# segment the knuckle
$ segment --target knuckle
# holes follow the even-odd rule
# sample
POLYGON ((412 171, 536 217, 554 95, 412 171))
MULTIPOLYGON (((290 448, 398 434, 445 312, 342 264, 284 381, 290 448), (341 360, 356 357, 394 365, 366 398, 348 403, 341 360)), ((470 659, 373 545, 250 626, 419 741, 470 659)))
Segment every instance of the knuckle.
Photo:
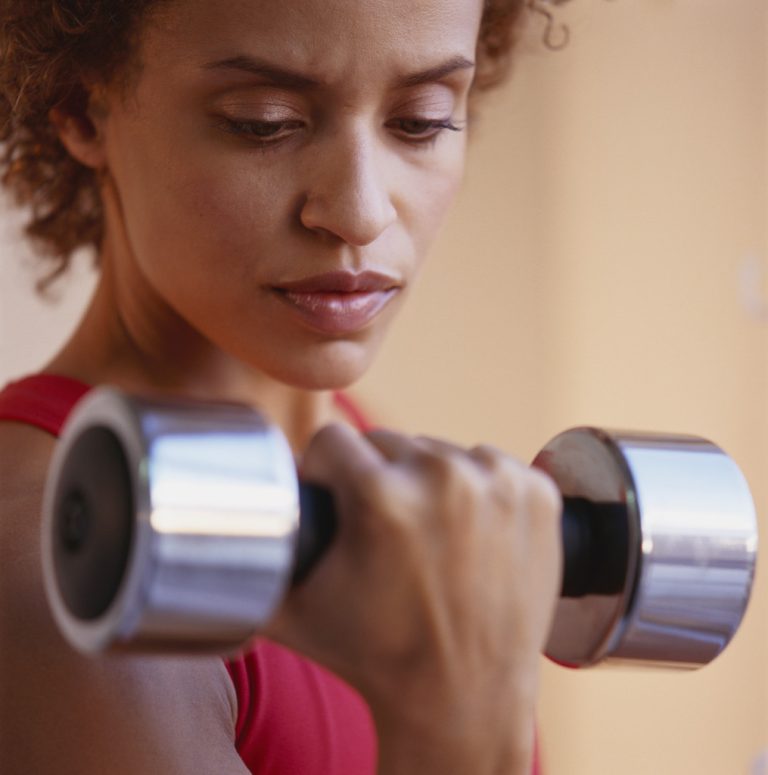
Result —
POLYGON ((478 462, 491 470, 496 470, 505 465, 508 456, 500 450, 492 445, 486 444, 480 444, 475 446, 470 450, 469 454, 478 462))
POLYGON ((552 480, 546 475, 529 467, 516 459, 500 454, 497 458, 496 469, 491 476, 494 499, 498 507, 523 525, 530 521, 537 522, 548 519, 554 523, 556 517, 560 515, 562 508, 562 500, 559 491, 552 480))
POLYGON ((505 505, 507 509, 516 510, 525 507, 525 495, 527 487, 528 469, 522 462, 492 447, 485 447, 483 453, 486 457, 485 468, 488 472, 490 482, 498 500, 505 505))
POLYGON ((400 440, 405 438, 391 430, 382 428, 375 428, 365 433, 365 437, 373 444, 378 447, 384 446, 390 443, 394 440, 400 440))
POLYGON ((475 504, 483 501, 492 489, 490 477, 463 451, 451 450, 442 453, 425 457, 420 460, 421 469, 426 475, 426 483, 436 503, 441 504, 442 510, 450 513, 457 512, 465 513, 475 508, 475 504))
POLYGON ((422 446, 414 452, 413 460, 414 466, 420 475, 425 477, 428 482, 433 482, 439 485, 456 477, 458 473, 456 460, 454 456, 444 452, 440 453, 422 446))
POLYGON ((310 439, 304 454, 305 458, 310 457, 314 454, 322 453, 327 449, 331 448, 334 444, 335 434, 334 426, 330 425, 326 425, 317 430, 310 439))
POLYGON ((477 453, 482 456, 486 468, 501 478, 506 478, 512 483, 517 485, 524 480, 527 475, 528 470, 528 466, 518 459, 492 446, 485 445, 475 450, 481 450, 477 453))
POLYGON ((390 462, 394 462, 406 460, 411 456, 413 448, 413 442, 408 436, 386 429, 375 429, 365 434, 368 442, 375 447, 382 456, 390 462))
POLYGON ((532 511, 539 518, 559 519, 562 511, 562 496, 557 486, 552 478, 546 474, 536 469, 530 469, 530 485, 528 489, 528 500, 532 511))
POLYGON ((369 467, 357 473, 354 489, 355 496, 359 504, 367 509, 379 511, 383 509, 391 499, 392 483, 385 466, 379 467, 369 467))
POLYGON ((337 442, 340 437, 356 437, 358 434, 345 424, 337 422, 332 422, 320 427, 314 435, 314 439, 323 444, 333 444, 337 442))
POLYGON ((369 469, 361 474, 356 484, 352 506, 361 518, 359 522, 359 527, 379 538, 386 535, 392 538, 399 535, 401 541, 409 531, 410 518, 417 506, 418 498, 411 481, 391 466, 383 466, 369 469))
POLYGON ((456 466, 457 456, 454 450, 438 444, 432 440, 425 437, 417 437, 412 440, 410 455, 405 462, 409 471, 427 487, 431 487, 451 479, 456 473, 456 466))
MULTIPOLYGON (((529 539, 536 548, 539 566, 552 569, 551 581, 559 578, 562 565, 563 546, 562 541, 562 494, 552 478, 537 469, 531 469, 531 485, 529 489, 530 512, 529 539)), ((552 591, 556 592, 556 585, 551 587, 552 591)))

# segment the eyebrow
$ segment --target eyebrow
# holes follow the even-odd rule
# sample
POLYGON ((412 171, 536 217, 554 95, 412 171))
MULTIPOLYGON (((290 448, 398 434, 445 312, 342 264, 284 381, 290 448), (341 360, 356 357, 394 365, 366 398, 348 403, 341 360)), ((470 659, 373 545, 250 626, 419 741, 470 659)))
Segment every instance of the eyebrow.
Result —
MULTIPOLYGON (((276 66, 264 60, 245 55, 239 55, 206 63, 202 68, 206 70, 227 70, 243 72, 263 78, 274 85, 297 90, 312 90, 322 86, 322 82, 298 71, 276 66)), ((473 68, 476 64, 460 55, 456 55, 433 67, 399 78, 395 84, 395 88, 405 88, 442 80, 456 71, 473 68)))

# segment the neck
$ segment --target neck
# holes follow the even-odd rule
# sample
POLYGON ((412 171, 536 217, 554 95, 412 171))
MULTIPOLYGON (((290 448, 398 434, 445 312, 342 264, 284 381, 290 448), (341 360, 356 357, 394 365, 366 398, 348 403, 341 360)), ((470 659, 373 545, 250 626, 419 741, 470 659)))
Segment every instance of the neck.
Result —
POLYGON ((282 428, 295 452, 300 453, 316 430, 333 418, 332 399, 328 392, 303 390, 282 383, 223 352, 188 325, 145 286, 138 291, 136 281, 116 277, 108 257, 103 255, 101 276, 94 295, 80 324, 64 348, 46 367, 45 371, 79 379, 93 385, 108 383, 138 394, 146 392, 216 401, 236 401, 256 406, 282 428))

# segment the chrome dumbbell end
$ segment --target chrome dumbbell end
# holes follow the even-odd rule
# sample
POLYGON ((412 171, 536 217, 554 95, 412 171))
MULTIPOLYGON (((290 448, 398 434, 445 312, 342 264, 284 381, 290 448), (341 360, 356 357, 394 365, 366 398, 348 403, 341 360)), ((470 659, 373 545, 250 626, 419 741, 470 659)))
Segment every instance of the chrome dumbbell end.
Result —
POLYGON ((236 651, 270 618, 283 596, 297 558, 299 495, 293 456, 284 436, 251 408, 235 405, 137 399, 107 387, 93 391, 79 404, 63 432, 52 460, 44 497, 42 547, 45 589, 55 620, 68 641, 80 651, 124 650, 157 651, 236 651))
POLYGON ((57 598, 76 620, 91 622, 98 620, 109 607, 122 584, 134 536, 134 497, 130 469, 123 447, 113 433, 102 426, 88 428, 76 438, 61 464, 55 493, 47 497, 55 504, 51 510, 55 523, 52 531, 45 530, 44 535, 51 540, 45 551, 51 558, 50 568, 57 598))
POLYGON ((610 572, 600 574, 612 583, 566 595, 559 600, 546 652, 554 661, 576 667, 611 661, 650 663, 679 667, 695 667, 709 663, 726 647, 739 627, 749 599, 756 564, 757 522, 751 493, 740 468, 719 448, 701 437, 611 432, 590 428, 577 428, 561 434, 548 443, 533 463, 553 477, 564 496, 566 517, 572 503, 586 504, 588 528, 597 532, 595 555, 612 553, 610 572))

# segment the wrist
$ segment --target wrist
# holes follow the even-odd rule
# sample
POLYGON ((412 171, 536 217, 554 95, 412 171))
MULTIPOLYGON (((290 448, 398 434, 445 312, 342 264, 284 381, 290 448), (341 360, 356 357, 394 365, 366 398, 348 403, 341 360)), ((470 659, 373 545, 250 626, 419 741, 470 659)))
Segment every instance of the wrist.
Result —
POLYGON ((461 775, 530 775, 533 757, 535 736, 533 708, 529 707, 517 707, 495 723, 466 718, 462 724, 449 714, 440 713, 426 719, 414 719, 414 713, 403 712, 393 715, 372 709, 379 742, 379 762, 378 775, 461 775))

